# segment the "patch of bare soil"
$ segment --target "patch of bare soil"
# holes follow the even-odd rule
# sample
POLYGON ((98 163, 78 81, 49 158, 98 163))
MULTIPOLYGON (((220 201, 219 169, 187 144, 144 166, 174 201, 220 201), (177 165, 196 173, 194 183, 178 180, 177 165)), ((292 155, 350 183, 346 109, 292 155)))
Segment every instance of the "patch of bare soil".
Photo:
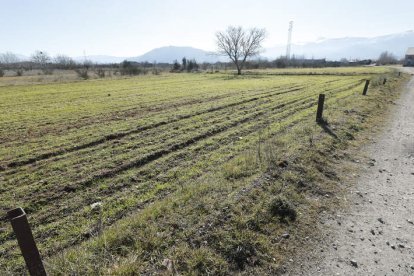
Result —
POLYGON ((368 147, 368 162, 361 162, 361 166, 365 167, 362 174, 356 179, 356 185, 349 185, 349 192, 344 199, 347 203, 346 207, 322 218, 322 237, 317 241, 308 254, 304 254, 285 270, 285 275, 414 275, 414 78, 412 78, 403 94, 397 102, 389 125, 374 143, 368 147))

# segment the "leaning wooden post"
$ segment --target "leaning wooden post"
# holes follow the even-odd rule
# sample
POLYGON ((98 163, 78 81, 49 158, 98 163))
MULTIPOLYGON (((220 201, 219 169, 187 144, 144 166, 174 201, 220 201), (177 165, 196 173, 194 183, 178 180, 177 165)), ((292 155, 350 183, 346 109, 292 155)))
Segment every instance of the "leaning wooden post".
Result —
POLYGON ((316 122, 318 123, 322 122, 323 109, 325 97, 325 94, 319 94, 318 105, 316 117, 316 122))
POLYGON ((363 91, 363 95, 366 95, 367 93, 370 81, 371 80, 366 80, 365 86, 363 91))
POLYGON ((401 72, 398 72, 398 77, 402 76, 401 75, 401 72))
POLYGON ((47 275, 45 270, 37 247, 35 242, 27 219, 26 214, 22 208, 18 208, 8 211, 7 215, 10 220, 12 227, 17 239, 20 248, 26 264, 28 269, 31 276, 45 276, 47 275))
POLYGON ((383 84, 384 85, 385 85, 387 81, 386 77, 385 79, 384 77, 383 84))

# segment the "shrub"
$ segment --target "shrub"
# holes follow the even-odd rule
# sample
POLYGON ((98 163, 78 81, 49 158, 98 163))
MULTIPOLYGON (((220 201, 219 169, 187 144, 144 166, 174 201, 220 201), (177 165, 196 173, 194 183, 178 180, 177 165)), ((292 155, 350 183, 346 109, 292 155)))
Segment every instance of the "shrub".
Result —
POLYGON ((44 75, 52 75, 53 73, 53 69, 45 68, 43 68, 42 71, 44 75))
POLYGON ((105 78, 106 73, 104 69, 98 68, 100 69, 98 69, 95 71, 96 75, 100 78, 105 78))
POLYGON ((148 72, 144 69, 140 68, 132 63, 132 62, 126 60, 122 62, 120 66, 120 71, 121 75, 131 75, 129 76, 136 75, 145 74, 148 72))
POLYGON ((187 62, 187 64, 186 68, 187 72, 198 71, 199 67, 199 66, 196 61, 197 60, 193 59, 187 62))
POLYGON ((279 217, 281 221, 286 221, 287 218, 293 221, 297 218, 297 213, 292 204, 285 198, 281 196, 276 196, 271 202, 269 207, 269 211, 271 215, 275 217, 279 217))
POLYGON ((75 72, 77 73, 78 77, 79 77, 85 80, 89 78, 88 71, 88 69, 86 68, 82 68, 80 69, 76 69, 75 72))
POLYGON ((157 68, 153 68, 152 73, 154 75, 159 75, 160 74, 160 70, 157 68))
POLYGON ((236 231, 228 235, 223 235, 219 237, 220 239, 218 251, 222 253, 226 259, 234 265, 236 269, 240 270, 244 269, 246 265, 253 266, 258 264, 258 258, 257 256, 263 249, 260 243, 256 242, 253 234, 249 231, 242 230, 240 231, 236 231))
POLYGON ((378 66, 379 65, 396 64, 398 63, 398 61, 395 55, 387 51, 381 53, 377 61, 378 66))
POLYGON ((0 69, 0 77, 2 77, 6 74, 5 73, 3 69, 0 69))
POLYGON ((22 69, 18 69, 17 71, 16 69, 16 76, 22 76, 23 74, 23 70, 22 69))
POLYGON ((171 67, 171 72, 179 72, 181 71, 181 67, 180 63, 176 60, 174 60, 172 68, 171 67))

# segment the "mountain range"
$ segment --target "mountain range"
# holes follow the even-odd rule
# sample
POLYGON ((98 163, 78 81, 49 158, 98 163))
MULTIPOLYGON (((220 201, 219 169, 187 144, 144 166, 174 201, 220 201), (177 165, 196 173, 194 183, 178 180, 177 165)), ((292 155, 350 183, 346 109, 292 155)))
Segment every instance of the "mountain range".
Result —
MULTIPOLYGON (((292 44, 291 51, 292 55, 310 58, 325 58, 329 60, 338 60, 345 58, 350 60, 357 59, 375 59, 384 51, 390 52, 399 58, 403 57, 408 47, 414 47, 414 31, 409 31, 405 32, 368 38, 360 37, 349 37, 329 39, 323 39, 313 42, 297 44, 292 44)), ((183 57, 190 59, 196 59, 197 62, 208 62, 213 63, 219 61, 227 61, 226 57, 218 56, 210 52, 192 47, 167 46, 154 49, 142 55, 133 57, 118 57, 106 55, 96 55, 81 57, 73 57, 77 61, 83 61, 86 59, 96 63, 118 63, 124 60, 143 62, 171 63, 175 60, 181 61, 183 57)), ((269 48, 265 49, 259 57, 265 59, 273 59, 285 55, 286 45, 282 44, 269 48)), ((19 56, 23 60, 23 56, 19 56)))
POLYGON ((132 57, 120 57, 101 55, 96 55, 80 57, 74 57, 74 60, 80 62, 84 61, 85 59, 97 63, 117 63, 121 62, 125 60, 139 62, 173 63, 175 59, 180 62, 184 56, 188 59, 194 59, 198 62, 205 62, 214 63, 218 61, 226 61, 225 57, 218 56, 213 53, 204 50, 186 46, 165 46, 167 47, 162 47, 151 50, 140 56, 132 57))
MULTIPOLYGON (((291 53, 297 56, 304 56, 307 58, 325 58, 329 60, 338 60, 342 58, 353 59, 377 59, 382 52, 387 51, 393 54, 398 58, 403 58, 408 47, 414 47, 414 31, 408 31, 406 32, 393 34, 369 38, 354 37, 350 37, 331 39, 322 39, 315 42, 300 44, 292 44, 292 48, 291 53)), ((286 54, 286 45, 279 45, 265 50, 263 56, 270 58, 274 58, 286 54)))
POLYGON ((194 59, 199 62, 216 62, 224 59, 212 53, 203 50, 191 47, 186 47, 168 46, 154 49, 142 55, 137 57, 130 58, 128 59, 132 61, 143 62, 147 61, 150 62, 155 61, 161 63, 171 63, 175 60, 181 61, 182 58, 185 57, 188 59, 194 59))

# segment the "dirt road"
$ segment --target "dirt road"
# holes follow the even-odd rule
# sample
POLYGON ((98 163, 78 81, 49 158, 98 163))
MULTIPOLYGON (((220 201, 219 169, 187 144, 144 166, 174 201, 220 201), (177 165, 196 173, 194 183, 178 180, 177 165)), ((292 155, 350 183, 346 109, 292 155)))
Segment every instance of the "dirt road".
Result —
MULTIPOLYGON (((297 260, 297 267, 286 274, 293 275, 414 275, 414 76, 396 105, 394 114, 390 124, 376 142, 368 148, 368 154, 371 160, 369 167, 358 179, 356 185, 352 187, 350 195, 345 199, 349 201, 348 209, 339 211, 324 221, 325 234, 320 245, 315 248, 303 263, 297 260)), ((412 69, 403 68, 408 71, 412 69)))

